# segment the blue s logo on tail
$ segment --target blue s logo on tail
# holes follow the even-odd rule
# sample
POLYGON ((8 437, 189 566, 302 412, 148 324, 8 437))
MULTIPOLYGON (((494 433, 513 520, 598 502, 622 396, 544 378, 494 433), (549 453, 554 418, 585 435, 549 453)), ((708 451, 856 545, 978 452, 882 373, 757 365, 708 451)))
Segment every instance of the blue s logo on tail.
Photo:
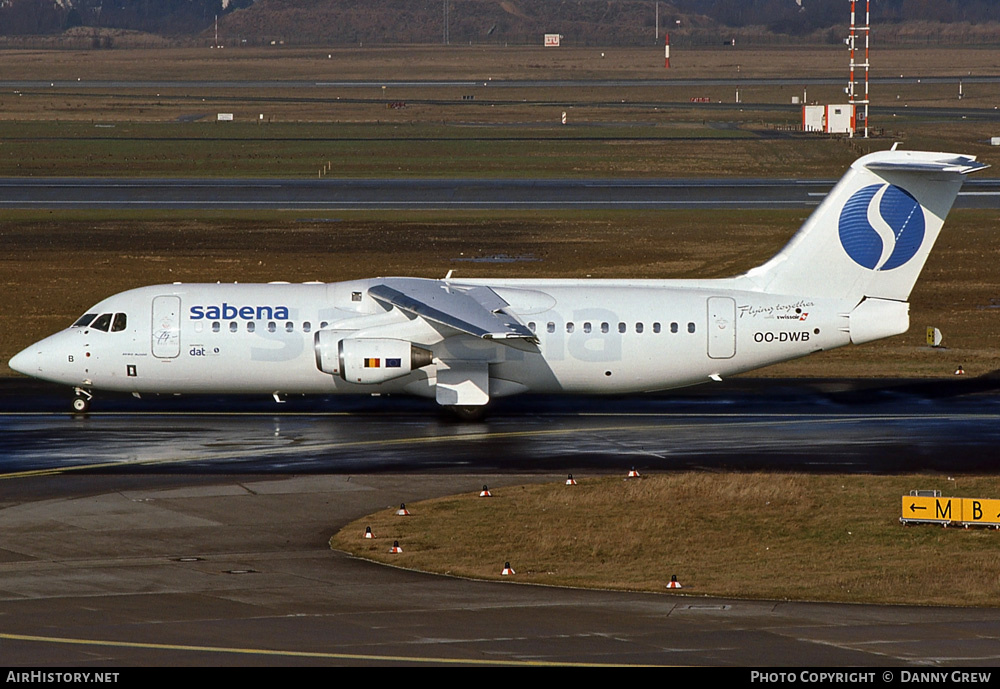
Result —
POLYGON ((842 209, 839 220, 839 233, 841 244, 851 259, 863 267, 879 271, 890 270, 904 265, 918 252, 925 235, 925 222, 923 210, 917 200, 909 193, 900 187, 889 184, 874 184, 863 188, 853 194, 842 209))

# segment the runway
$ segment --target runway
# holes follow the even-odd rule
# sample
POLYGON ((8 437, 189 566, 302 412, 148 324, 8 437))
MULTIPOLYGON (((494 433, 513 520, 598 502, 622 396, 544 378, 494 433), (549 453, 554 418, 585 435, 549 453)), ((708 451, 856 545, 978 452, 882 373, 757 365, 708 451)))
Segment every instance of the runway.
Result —
POLYGON ((995 471, 995 448, 1000 438, 1000 394, 995 376, 919 382, 738 380, 665 395, 602 399, 520 397, 501 401, 483 423, 462 423, 442 417, 429 401, 392 398, 293 398, 281 406, 268 399, 98 396, 88 417, 70 417, 66 389, 9 379, 0 388, 0 620, 0 641, 8 666, 136 666, 653 664, 744 667, 991 665, 1000 662, 995 643, 1000 617, 995 610, 748 601, 671 595, 569 590, 461 580, 392 569, 348 558, 329 549, 328 538, 348 521, 400 503, 492 487, 583 477, 637 467, 645 474, 688 468, 872 472, 995 471))
POLYGON ((470 490, 487 481, 491 486, 559 479, 550 475, 391 475, 355 476, 48 476, 5 481, 0 523, 0 641, 6 666, 102 668, 157 667, 349 665, 353 666, 486 665, 708 665, 754 669, 777 667, 989 665, 999 661, 995 641, 1000 620, 995 610, 866 606, 717 599, 659 594, 574 590, 455 579, 374 565, 331 551, 326 541, 338 525, 391 504, 470 490))
POLYGON ((0 478, 51 473, 297 474, 443 470, 459 473, 622 471, 635 466, 645 471, 671 471, 695 468, 879 473, 924 471, 989 472, 996 469, 992 451, 1000 442, 1000 381, 989 377, 921 382, 845 380, 813 381, 743 379, 656 395, 607 398, 524 396, 495 401, 483 422, 458 422, 425 399, 366 397, 291 397, 281 405, 266 397, 251 398, 199 396, 136 399, 122 395, 99 394, 87 417, 69 415, 70 392, 55 386, 11 380, 0 383, 0 478))
MULTIPOLYGON (((314 213, 353 210, 454 210, 683 209, 798 209, 818 206, 836 180, 756 179, 680 179, 617 180, 605 179, 556 180, 538 179, 375 179, 371 180, 215 179, 53 178, 0 178, 0 209, 219 209, 228 210, 281 209, 314 213)), ((1000 179, 979 178, 966 181, 954 207, 958 208, 1000 209, 1000 179)))
POLYGON ((447 665, 617 664, 708 665, 750 668, 781 666, 992 665, 1000 659, 994 644, 1000 617, 992 610, 818 604, 567 590, 459 580, 376 566, 330 551, 325 541, 341 524, 388 506, 477 488, 562 480, 569 469, 581 477, 634 465, 649 473, 693 466, 862 471, 983 470, 1000 433, 998 384, 989 378, 919 383, 856 381, 742 381, 664 396, 603 400, 514 398, 480 424, 448 422, 421 400, 297 398, 280 407, 264 399, 172 398, 145 400, 106 396, 85 419, 61 412, 66 393, 54 387, 5 381, 0 399, 3 446, 0 510, 0 637, 8 665, 46 666, 447 665))

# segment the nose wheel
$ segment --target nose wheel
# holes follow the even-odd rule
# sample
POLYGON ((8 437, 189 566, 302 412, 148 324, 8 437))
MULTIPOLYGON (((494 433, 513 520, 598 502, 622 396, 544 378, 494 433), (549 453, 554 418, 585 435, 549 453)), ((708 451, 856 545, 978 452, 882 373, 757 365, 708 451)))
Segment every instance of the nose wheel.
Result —
POLYGON ((81 388, 75 388, 75 396, 72 402, 73 413, 80 414, 88 413, 92 398, 92 394, 81 388))

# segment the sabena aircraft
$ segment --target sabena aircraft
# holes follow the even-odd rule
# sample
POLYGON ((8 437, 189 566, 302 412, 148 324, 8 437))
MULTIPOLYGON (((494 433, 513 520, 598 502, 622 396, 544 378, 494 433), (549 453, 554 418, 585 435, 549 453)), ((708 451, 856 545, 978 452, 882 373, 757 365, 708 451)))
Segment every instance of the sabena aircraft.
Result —
POLYGON ((821 351, 905 333, 909 325, 909 295, 967 174, 986 167, 971 156, 892 149, 858 159, 784 248, 769 261, 741 275, 723 279, 479 279, 390 277, 331 283, 209 284, 166 284, 129 290, 101 301, 68 328, 26 348, 10 360, 10 367, 23 374, 75 387, 74 411, 87 412, 95 390, 164 394, 271 394, 278 402, 287 394, 409 394, 429 398, 466 416, 478 414, 491 398, 524 393, 613 394, 663 390, 713 380, 821 351))

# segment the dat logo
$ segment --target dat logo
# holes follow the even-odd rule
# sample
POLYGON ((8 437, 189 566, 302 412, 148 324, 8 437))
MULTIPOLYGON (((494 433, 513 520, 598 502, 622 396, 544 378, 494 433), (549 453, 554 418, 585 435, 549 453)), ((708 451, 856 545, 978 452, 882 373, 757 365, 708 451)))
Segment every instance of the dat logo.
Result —
POLYGON ((875 184, 863 188, 853 194, 842 209, 839 220, 839 234, 842 245, 850 258, 860 265, 872 270, 890 270, 904 265, 917 253, 923 241, 925 233, 925 221, 923 211, 918 201, 909 193, 900 187, 889 184, 875 184))

